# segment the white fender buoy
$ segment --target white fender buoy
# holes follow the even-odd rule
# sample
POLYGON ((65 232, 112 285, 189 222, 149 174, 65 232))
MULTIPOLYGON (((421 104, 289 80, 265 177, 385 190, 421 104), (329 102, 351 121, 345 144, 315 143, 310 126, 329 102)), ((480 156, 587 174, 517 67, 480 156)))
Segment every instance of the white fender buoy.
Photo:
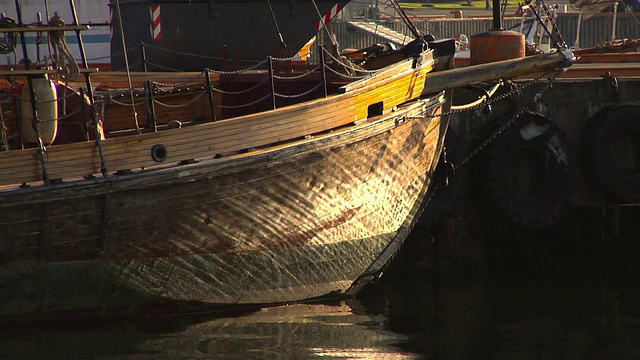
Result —
MULTIPOLYGON (((55 85, 47 76, 42 77, 36 77, 32 78, 34 93, 36 104, 36 115, 39 127, 39 131, 43 144, 48 145, 54 141, 57 134, 58 120, 58 110, 57 97, 55 85)), ((33 127, 33 112, 31 104, 31 98, 28 83, 22 88, 21 99, 21 118, 23 134, 23 140, 25 144, 30 143, 37 143, 37 135, 33 127)))

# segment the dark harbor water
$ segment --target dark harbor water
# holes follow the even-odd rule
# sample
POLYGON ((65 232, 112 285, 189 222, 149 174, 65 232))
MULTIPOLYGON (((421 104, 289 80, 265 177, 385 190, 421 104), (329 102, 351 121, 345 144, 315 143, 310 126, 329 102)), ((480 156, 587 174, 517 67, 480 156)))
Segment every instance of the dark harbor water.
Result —
POLYGON ((638 250, 635 217, 621 220, 620 235, 613 245, 604 243, 597 227, 598 215, 548 231, 512 232, 510 236, 500 236, 506 228, 481 231, 490 238, 479 250, 468 244, 470 235, 454 227, 447 240, 432 241, 426 232, 416 232, 382 278, 364 290, 356 299, 330 304, 307 304, 263 309, 225 316, 206 314, 87 325, 45 327, 3 328, 0 334, 0 358, 13 359, 406 359, 640 359, 640 287, 638 283, 638 250), (433 252, 437 247, 439 256, 425 256, 424 252, 433 252), (466 250, 451 250, 464 245, 466 250))

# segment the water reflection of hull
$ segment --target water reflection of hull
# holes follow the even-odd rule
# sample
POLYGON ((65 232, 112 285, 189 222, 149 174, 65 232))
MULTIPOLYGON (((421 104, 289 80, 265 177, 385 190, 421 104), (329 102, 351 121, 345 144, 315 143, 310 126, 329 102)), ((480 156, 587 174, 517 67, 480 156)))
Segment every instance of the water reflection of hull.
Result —
POLYGON ((19 328, 10 332, 0 332, 0 348, 5 356, 15 358, 108 358, 129 359, 165 358, 180 359, 212 358, 221 359, 272 359, 349 358, 393 359, 412 359, 416 356, 398 350, 397 344, 406 340, 404 336, 382 331, 383 317, 366 314, 355 314, 349 306, 343 303, 331 305, 308 305, 302 304, 268 308, 234 317, 210 318, 203 316, 187 316, 147 319, 143 321, 130 321, 79 326, 19 328))

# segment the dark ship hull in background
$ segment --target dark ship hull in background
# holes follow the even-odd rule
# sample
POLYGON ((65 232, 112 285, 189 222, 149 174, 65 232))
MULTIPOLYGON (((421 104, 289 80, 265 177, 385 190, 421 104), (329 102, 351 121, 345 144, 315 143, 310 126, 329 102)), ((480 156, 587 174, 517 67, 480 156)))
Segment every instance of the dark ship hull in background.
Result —
MULTIPOLYGON (((231 61, 235 59, 243 66, 259 63, 268 56, 287 57, 295 55, 318 31, 321 13, 323 19, 331 19, 331 14, 335 14, 349 1, 320 0, 315 2, 310 0, 295 1, 273 0, 267 1, 239 0, 163 0, 157 1, 121 0, 119 3, 129 59, 132 70, 142 70, 142 56, 137 47, 144 42, 147 57, 153 59, 153 64, 147 64, 150 69, 161 71, 171 70, 199 71, 205 68, 221 69, 223 57, 231 61), (152 25, 139 19, 150 19, 152 25)), ((119 22, 114 15, 113 24, 113 35, 111 43, 112 69, 116 70, 126 68, 119 22)), ((113 0, 110 5, 114 11, 117 5, 113 0)))

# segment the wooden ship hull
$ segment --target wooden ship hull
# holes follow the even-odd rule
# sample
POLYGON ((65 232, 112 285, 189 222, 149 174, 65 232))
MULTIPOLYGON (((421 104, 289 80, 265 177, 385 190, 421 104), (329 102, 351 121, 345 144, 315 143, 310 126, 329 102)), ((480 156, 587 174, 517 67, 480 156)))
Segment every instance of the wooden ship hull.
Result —
POLYGON ((85 85, 99 79, 87 94, 76 91, 83 79, 54 83, 52 97, 43 102, 39 85, 48 70, 19 70, 11 75, 26 75, 25 85, 16 87, 3 115, 3 149, 0 153, 0 321, 15 322, 66 317, 123 316, 293 302, 329 296, 352 295, 379 274, 406 237, 420 211, 441 150, 447 124, 440 116, 446 103, 444 93, 423 94, 426 75, 437 67, 433 51, 419 43, 392 54, 393 61, 372 69, 353 68, 350 73, 340 73, 337 57, 319 66, 304 65, 295 70, 288 60, 284 65, 229 73, 201 73, 199 79, 173 86, 166 84, 177 77, 163 76, 163 82, 144 81, 145 91, 134 93, 139 84, 130 82, 129 96, 119 97, 113 79, 85 74, 85 85), (311 88, 298 97, 281 93, 311 88), (53 128, 50 114, 59 113, 53 128))
POLYGON ((239 155, 100 180, 83 180, 50 186, 38 186, 1 193, 0 216, 2 220, 1 312, 2 317, 23 316, 58 311, 78 313, 100 310, 115 316, 118 311, 179 302, 209 304, 263 304, 302 300, 329 294, 348 292, 360 277, 377 274, 407 234, 425 194, 437 159, 446 125, 435 114, 440 111, 442 97, 428 103, 420 101, 396 114, 290 145, 239 155))
MULTIPOLYGON (((450 88, 569 65, 569 55, 559 53, 533 59, 519 59, 449 71, 455 50, 453 40, 427 42, 421 36, 401 49, 370 48, 344 55, 322 49, 319 65, 271 58, 259 66, 234 71, 168 74, 153 73, 93 74, 83 58, 84 70, 64 73, 64 67, 33 69, 26 62, 24 68, 0 72, 14 81, 10 99, 1 101, 0 194, 0 322, 15 322, 63 317, 130 316, 278 304, 354 294, 379 275, 401 245, 421 213, 444 144, 450 107, 450 88)), ((75 31, 82 48, 81 27, 75 19, 72 25, 26 27, 20 22, 2 31, 9 33, 75 31)))

